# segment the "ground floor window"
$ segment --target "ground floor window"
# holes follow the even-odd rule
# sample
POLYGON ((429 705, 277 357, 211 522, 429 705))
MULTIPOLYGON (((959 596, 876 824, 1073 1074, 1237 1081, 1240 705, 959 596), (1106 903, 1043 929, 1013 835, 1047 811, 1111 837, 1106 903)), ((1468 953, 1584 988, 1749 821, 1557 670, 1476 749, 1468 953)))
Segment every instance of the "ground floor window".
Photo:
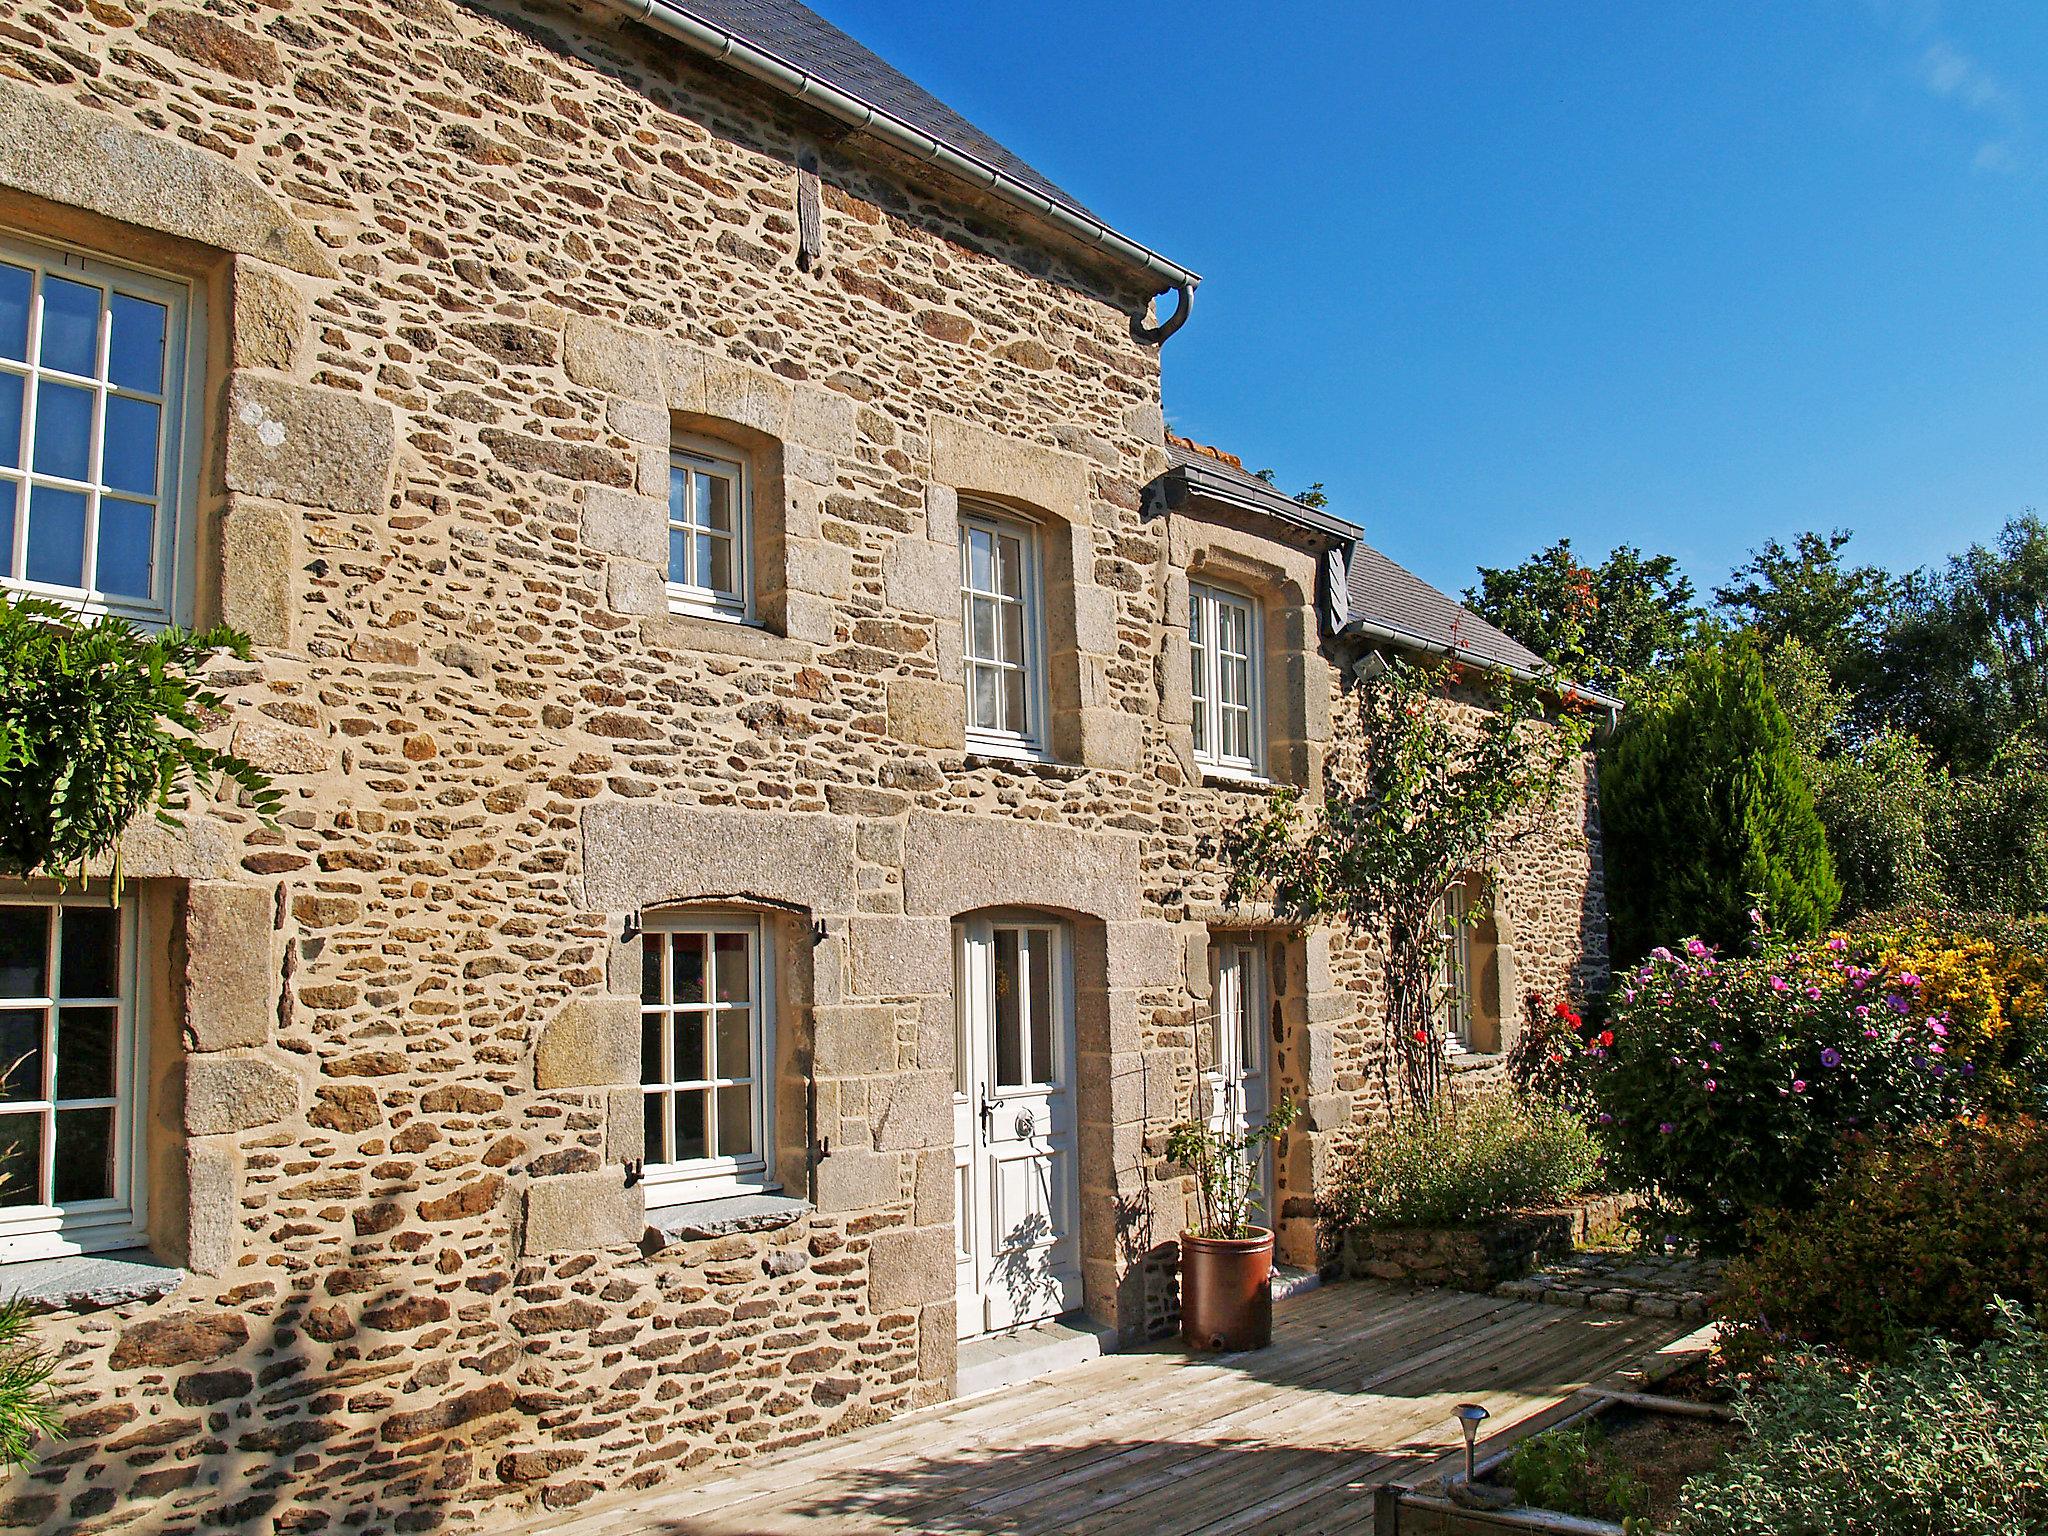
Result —
POLYGON ((645 1095, 645 1181, 650 1205, 671 1204, 767 1184, 773 1023, 772 968, 764 961, 762 920, 751 913, 650 914, 643 937, 642 1082, 645 1095))
POLYGON ((0 1262, 139 1243, 140 1187, 133 1168, 135 1084, 140 1080, 134 913, 99 901, 0 898, 0 1262))

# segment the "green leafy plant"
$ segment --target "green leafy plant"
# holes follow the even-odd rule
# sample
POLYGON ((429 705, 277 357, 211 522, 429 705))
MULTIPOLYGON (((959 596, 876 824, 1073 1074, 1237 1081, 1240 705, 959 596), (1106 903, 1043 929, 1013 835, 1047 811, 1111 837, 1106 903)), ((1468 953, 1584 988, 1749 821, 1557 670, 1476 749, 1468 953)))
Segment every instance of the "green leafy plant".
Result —
POLYGON ((1300 922, 1336 919, 1381 948, 1388 1037, 1402 1066, 1401 1085, 1410 1103, 1428 1103, 1442 1082, 1444 1048, 1434 1014, 1441 929, 1435 918, 1448 886, 1469 871, 1494 864, 1508 847, 1538 831, 1538 813, 1554 807, 1591 730, 1574 712, 1550 713, 1541 693, 1497 673, 1466 680, 1453 668, 1376 656, 1361 665, 1356 700, 1360 728, 1333 751, 1320 803, 1283 788, 1228 833, 1223 847, 1232 901, 1268 894, 1276 910, 1300 922), (1470 687, 1465 712, 1449 694, 1461 685, 1470 687))
POLYGON ((2010 1122, 1964 1121, 1931 1126, 1898 1136, 1859 1138, 1813 1208, 1796 1216, 1776 1214, 1760 1218, 1752 1232, 1752 1250, 1727 1266, 1720 1313, 1732 1325, 1722 1343, 1736 1366, 1756 1365, 1788 1349, 1825 1344, 1864 1361, 1900 1358, 1928 1331, 1968 1344, 1984 1339, 1994 1328, 1993 1300, 2000 1297, 2034 1308, 2048 1301, 2048 1129, 2030 1118, 2010 1122))
POLYGON ((1464 1225, 1566 1201, 1596 1185, 1600 1176, 1600 1146, 1579 1117, 1562 1105, 1509 1089, 1470 1095, 1448 1095, 1364 1139, 1336 1170, 1323 1201, 1324 1222, 1332 1231, 1464 1225))
POLYGON ((1525 1440, 1515 1447, 1504 1468, 1521 1504, 1579 1517, 1624 1522, 1647 1520, 1652 1496, 1646 1484, 1625 1465, 1614 1465, 1604 1454, 1606 1436, 1598 1424, 1588 1424, 1577 1428, 1552 1430, 1525 1440))
POLYGON ((1191 1235, 1207 1238, 1242 1239, 1257 1236, 1260 1230, 1253 1213, 1264 1214, 1260 1197, 1264 1151, 1298 1118, 1299 1106, 1284 1095, 1261 1124, 1241 1130, 1221 1130, 1204 1121, 1189 1120, 1172 1128, 1166 1146, 1166 1158, 1188 1169, 1195 1178, 1196 1220, 1191 1235))
POLYGON ((1748 936, 1747 914, 1761 896, 1776 921, 1795 937, 1816 936, 1836 910, 1841 891, 1792 728, 1769 687, 1755 646, 1741 639, 1692 654, 1680 667, 1669 700, 1629 713, 1603 763, 1599 780, 1611 927, 1616 960, 1633 964, 1658 943, 1689 933, 1728 949, 1748 936))
POLYGON ((241 786, 258 815, 271 820, 282 800, 265 775, 246 762, 199 739, 208 713, 224 709, 224 700, 198 678, 198 670, 209 657, 222 652, 247 658, 249 640, 224 625, 196 633, 175 629, 148 635, 120 618, 86 618, 50 601, 0 596, 0 875, 81 875, 92 861, 115 851, 114 885, 119 886, 118 842, 123 830, 146 808, 173 826, 194 789, 206 790, 218 774, 241 786))
POLYGON ((59 1434, 59 1421, 47 1387, 55 1367, 54 1358, 34 1344, 29 1313, 18 1300, 0 1301, 0 1465, 17 1466, 31 1461, 38 1440, 59 1434))
POLYGON ((1720 1469, 1687 1482, 1671 1536, 1781 1536, 1806 1532, 1862 1536, 2009 1536, 2048 1529, 2048 1343, 2017 1309, 2001 1306, 1993 1316, 1994 1336, 1969 1353, 1944 1340, 1925 1340, 1899 1365, 1853 1368, 1824 1352, 1790 1357, 1776 1377, 1736 1399, 1747 1437, 1720 1469))

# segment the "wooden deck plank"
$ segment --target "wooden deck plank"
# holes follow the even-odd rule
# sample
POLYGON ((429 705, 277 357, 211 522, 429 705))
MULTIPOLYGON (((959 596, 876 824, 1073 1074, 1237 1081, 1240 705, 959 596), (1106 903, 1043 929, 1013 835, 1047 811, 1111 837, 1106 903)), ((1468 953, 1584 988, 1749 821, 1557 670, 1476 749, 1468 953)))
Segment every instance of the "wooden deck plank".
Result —
POLYGON ((506 1536, 874 1536, 897 1531, 953 1536, 1223 1536, 1281 1526, 1307 1534, 1370 1529, 1369 1484, 1391 1477, 1419 1476, 1459 1443, 1448 1410, 1459 1399, 1478 1397, 1494 1410, 1496 1433, 1553 1408, 1560 1398, 1681 1336, 1685 1326, 1448 1292, 1414 1292, 1355 1282, 1315 1291, 1282 1309, 1273 1348, 1251 1356, 1189 1357, 1172 1344, 1109 1356, 1045 1379, 965 1402, 941 1405, 670 1489, 606 1498, 506 1536))

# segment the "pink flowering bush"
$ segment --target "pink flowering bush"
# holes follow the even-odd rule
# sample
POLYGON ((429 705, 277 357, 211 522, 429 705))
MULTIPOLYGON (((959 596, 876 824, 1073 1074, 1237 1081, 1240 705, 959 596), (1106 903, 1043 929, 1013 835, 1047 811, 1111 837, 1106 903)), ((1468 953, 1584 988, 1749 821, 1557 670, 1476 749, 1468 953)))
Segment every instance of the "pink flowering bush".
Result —
POLYGON ((1549 1033, 1547 1069, 1573 1076, 1608 1148, 1610 1172, 1623 1183, 1654 1190, 1685 1208, 1697 1235, 1717 1246, 1732 1245, 1753 1212, 1808 1209, 1838 1166, 1844 1133, 1898 1130, 1946 1115, 1967 1101, 1971 1067, 1949 1062, 1947 1019, 1919 1004, 1918 978, 1859 963, 1841 938, 1791 946, 1764 936, 1753 955, 1729 957, 1694 939, 1675 952, 1659 946, 1641 966, 1618 974, 1603 1017, 1549 1033))

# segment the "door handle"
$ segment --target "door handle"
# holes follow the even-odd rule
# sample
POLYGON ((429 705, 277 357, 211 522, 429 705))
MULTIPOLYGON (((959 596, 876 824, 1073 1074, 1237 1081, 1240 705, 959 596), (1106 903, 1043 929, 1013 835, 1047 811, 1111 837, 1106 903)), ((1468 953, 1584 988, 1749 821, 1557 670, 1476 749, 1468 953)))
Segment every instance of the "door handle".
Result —
POLYGON ((985 1089, 982 1092, 979 1110, 985 1141, 992 1141, 994 1137, 994 1116, 996 1108, 995 1102, 985 1089))

